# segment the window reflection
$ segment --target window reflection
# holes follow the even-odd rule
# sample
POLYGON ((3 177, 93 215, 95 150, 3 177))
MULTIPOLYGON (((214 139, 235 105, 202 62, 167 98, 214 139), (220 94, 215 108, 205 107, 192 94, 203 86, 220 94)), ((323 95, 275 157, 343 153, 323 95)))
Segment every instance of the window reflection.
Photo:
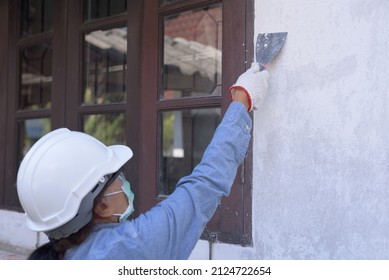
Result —
POLYGON ((161 112, 162 130, 162 151, 159 170, 160 178, 160 195, 168 195, 173 192, 179 179, 186 175, 190 174, 193 169, 200 161, 206 148, 210 142, 216 128, 221 120, 221 112, 219 108, 214 108, 210 109, 200 109, 169 111, 161 112))
POLYGON ((31 119, 23 120, 18 122, 18 162, 20 163, 23 158, 27 153, 32 146, 43 136, 48 133, 51 129, 51 123, 49 118, 43 118, 39 119, 31 119))
POLYGON ((123 113, 113 113, 111 114, 95 114, 87 115, 83 117, 83 131, 93 136, 98 139, 106 145, 125 144, 125 127, 124 129, 125 122, 123 113))
POLYGON ((83 2, 84 20, 89 20, 102 18, 114 15, 125 12, 127 9, 127 0, 84 0, 83 2))
POLYGON ((21 50, 21 87, 19 99, 19 109, 46 109, 51 107, 51 96, 52 74, 52 49, 50 44, 43 44, 25 48, 21 50))
POLYGON ((222 68, 222 6, 219 4, 213 6, 189 11, 165 17, 164 22, 163 83, 164 90, 162 98, 166 99, 188 97, 212 95, 220 95, 222 68))
POLYGON ((107 30, 100 30, 90 33, 85 36, 84 66, 84 93, 83 100, 84 104, 103 104, 123 102, 126 100, 126 83, 127 57, 127 27, 107 30))
POLYGON ((172 4, 173 3, 185 1, 186 0, 161 0, 161 4, 163 5, 172 4))
POLYGON ((37 34, 48 31, 52 31, 52 25, 53 3, 55 1, 49 0, 21 0, 21 31, 23 36, 27 36, 37 34))

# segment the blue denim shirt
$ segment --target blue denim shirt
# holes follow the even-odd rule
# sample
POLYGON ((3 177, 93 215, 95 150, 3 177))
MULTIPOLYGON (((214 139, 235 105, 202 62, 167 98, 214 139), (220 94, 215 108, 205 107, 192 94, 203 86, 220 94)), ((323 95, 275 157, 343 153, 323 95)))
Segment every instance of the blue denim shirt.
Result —
POLYGON ((123 223, 103 224, 96 225, 91 234, 82 244, 67 251, 65 257, 67 259, 166 259, 187 259, 198 241, 206 224, 212 217, 217 207, 220 198, 229 194, 238 167, 244 158, 249 144, 252 122, 243 105, 236 102, 232 102, 221 123, 218 127, 210 144, 207 148, 200 163, 191 174, 181 179, 178 183, 175 191, 168 198, 137 218, 123 223))

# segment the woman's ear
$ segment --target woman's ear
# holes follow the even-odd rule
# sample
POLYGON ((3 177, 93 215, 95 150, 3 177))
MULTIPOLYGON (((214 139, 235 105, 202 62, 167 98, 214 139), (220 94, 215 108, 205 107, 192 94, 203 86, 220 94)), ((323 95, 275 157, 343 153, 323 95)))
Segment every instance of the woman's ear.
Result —
POLYGON ((113 210, 111 206, 107 200, 103 198, 104 199, 98 199, 98 200, 94 207, 94 214, 98 216, 100 218, 108 218, 112 217, 113 213, 113 210))

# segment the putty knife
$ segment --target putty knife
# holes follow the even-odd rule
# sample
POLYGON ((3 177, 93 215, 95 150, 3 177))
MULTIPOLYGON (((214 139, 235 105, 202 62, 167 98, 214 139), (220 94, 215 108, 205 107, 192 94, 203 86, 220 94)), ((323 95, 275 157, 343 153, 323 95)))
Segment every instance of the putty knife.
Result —
POLYGON ((282 48, 287 37, 287 32, 281 32, 279 33, 262 33, 258 34, 257 38, 256 47, 256 59, 259 64, 260 71, 264 70, 266 65, 271 62, 278 53, 282 48))

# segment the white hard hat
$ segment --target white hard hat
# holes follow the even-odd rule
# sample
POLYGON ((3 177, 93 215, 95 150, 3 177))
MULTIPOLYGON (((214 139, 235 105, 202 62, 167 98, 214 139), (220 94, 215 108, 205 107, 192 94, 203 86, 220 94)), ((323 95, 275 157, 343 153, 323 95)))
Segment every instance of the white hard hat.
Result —
POLYGON ((110 175, 116 172, 132 157, 133 153, 129 147, 122 145, 107 146, 88 134, 69 130, 65 128, 60 128, 49 133, 36 142, 23 159, 17 175, 17 189, 20 201, 26 215, 26 222, 29 229, 36 231, 44 232, 51 238, 59 239, 77 231, 88 223, 92 219, 93 201, 106 183, 110 175))

